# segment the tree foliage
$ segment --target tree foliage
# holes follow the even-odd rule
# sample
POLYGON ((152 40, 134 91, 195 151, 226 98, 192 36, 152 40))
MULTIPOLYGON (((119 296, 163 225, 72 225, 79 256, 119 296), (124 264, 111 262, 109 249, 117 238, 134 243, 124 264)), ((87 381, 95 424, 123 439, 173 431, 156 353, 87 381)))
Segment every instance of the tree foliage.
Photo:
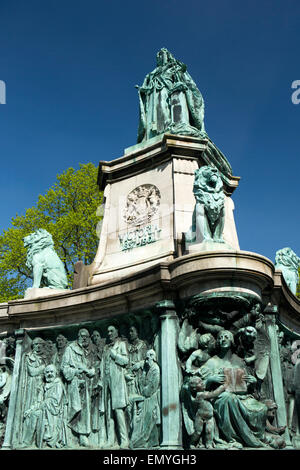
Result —
POLYGON ((98 245, 98 239, 96 228, 99 218, 97 214, 97 208, 101 205, 103 196, 97 186, 97 168, 91 163, 80 165, 80 169, 76 171, 72 168, 57 176, 57 180, 44 196, 40 194, 36 206, 26 210, 25 215, 17 216, 12 219, 12 226, 3 232, 0 236, 0 302, 22 297, 25 289, 31 285, 32 274, 26 265, 26 250, 23 244, 23 238, 39 228, 44 228, 52 235, 56 252, 64 263, 70 284, 73 276, 73 266, 77 260, 82 260, 85 264, 89 264, 93 261, 98 245))

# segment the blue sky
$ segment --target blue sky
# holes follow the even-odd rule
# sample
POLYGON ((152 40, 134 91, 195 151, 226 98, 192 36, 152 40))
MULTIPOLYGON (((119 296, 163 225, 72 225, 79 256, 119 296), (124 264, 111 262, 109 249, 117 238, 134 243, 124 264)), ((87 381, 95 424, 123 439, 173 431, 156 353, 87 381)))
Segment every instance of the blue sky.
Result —
POLYGON ((213 1, 191 0, 184 2, 177 0, 128 1, 72 0, 0 0, 0 79, 6 82, 7 104, 0 105, 1 193, 1 230, 9 228, 11 217, 25 212, 54 182, 57 174, 71 166, 78 168, 79 163, 92 162, 97 165, 100 160, 109 160, 122 156, 124 148, 136 143, 138 119, 138 102, 135 84, 141 84, 145 75, 155 67, 155 54, 162 47, 166 47, 180 60, 184 62, 203 95, 206 107, 205 124, 209 136, 223 152, 231 163, 234 175, 241 177, 239 188, 234 192, 235 216, 241 249, 259 253, 273 260, 277 249, 289 246, 300 256, 299 191, 300 161, 300 106, 292 103, 292 82, 300 79, 299 55, 300 31, 300 0, 217 0, 213 1))

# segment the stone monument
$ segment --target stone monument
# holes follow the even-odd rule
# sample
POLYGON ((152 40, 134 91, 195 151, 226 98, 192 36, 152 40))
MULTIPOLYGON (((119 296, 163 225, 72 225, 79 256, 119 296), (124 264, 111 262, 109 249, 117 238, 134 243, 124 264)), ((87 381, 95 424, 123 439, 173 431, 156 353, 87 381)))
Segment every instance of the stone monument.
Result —
POLYGON ((261 449, 300 448, 299 364, 300 324, 300 301, 295 295, 299 259, 291 249, 280 250, 276 256, 276 266, 268 259, 258 254, 240 250, 234 219, 233 193, 239 182, 226 158, 209 137, 204 127, 204 100, 186 66, 164 48, 157 53, 157 65, 137 89, 140 112, 137 143, 125 150, 124 155, 111 161, 100 161, 98 183, 104 192, 105 208, 99 246, 92 265, 76 262, 73 289, 68 290, 62 264, 54 251, 52 237, 43 229, 23 239, 28 248, 28 263, 33 270, 34 287, 39 294, 0 305, 0 339, 2 347, 0 385, 2 448, 7 449, 152 449, 261 449))

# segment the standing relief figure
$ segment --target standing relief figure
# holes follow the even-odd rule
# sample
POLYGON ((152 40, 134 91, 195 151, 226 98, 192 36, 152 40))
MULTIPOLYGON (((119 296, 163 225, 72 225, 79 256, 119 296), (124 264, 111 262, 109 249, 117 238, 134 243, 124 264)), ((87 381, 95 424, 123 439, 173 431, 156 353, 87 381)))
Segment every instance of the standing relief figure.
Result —
POLYGON ((193 214, 192 225, 190 229, 185 235, 186 243, 198 242, 209 241, 220 243, 224 243, 223 237, 223 233, 225 218, 224 197, 223 184, 219 171, 215 168, 211 166, 204 166, 194 171, 195 175, 193 191, 196 201, 195 208, 193 214))
POLYGON ((126 377, 129 397, 131 402, 128 408, 129 415, 131 415, 130 411, 131 411, 133 404, 134 397, 140 393, 139 390, 138 379, 142 372, 142 369, 144 365, 144 361, 146 357, 146 353, 148 348, 146 342, 140 339, 138 335, 138 331, 135 326, 131 326, 129 330, 129 335, 128 354, 129 360, 127 368, 127 372, 126 377))
POLYGON ((93 378, 95 375, 95 370, 93 366, 93 349, 89 333, 86 329, 79 329, 77 340, 69 344, 66 348, 62 358, 61 367, 62 373, 67 383, 68 409, 68 426, 73 432, 75 436, 79 438, 79 445, 86 447, 89 445, 89 438, 92 429, 91 424, 91 399, 93 383, 93 378))
POLYGON ((8 404, 10 395, 11 387, 12 375, 12 371, 14 360, 10 358, 6 358, 7 364, 9 363, 9 365, 1 365, 0 368, 0 444, 1 446, 4 438, 6 421, 8 408, 8 404))
POLYGON ((101 398, 102 392, 101 364, 105 343, 105 339, 100 337, 101 336, 98 330, 93 330, 91 337, 93 345, 93 366, 95 370, 95 375, 93 379, 92 393, 91 406, 91 421, 93 436, 93 440, 92 444, 97 447, 102 447, 105 443, 106 439, 105 426, 105 414, 100 412, 100 408, 102 397, 101 398))
POLYGON ((205 385, 201 378, 197 376, 189 376, 182 388, 181 394, 183 417, 186 430, 189 436, 191 448, 205 448, 210 449, 215 447, 220 448, 225 447, 226 442, 219 438, 214 416, 214 409, 211 400, 219 396, 225 389, 225 385, 223 384, 218 387, 213 391, 205 391, 205 385))
POLYGON ((128 347, 129 363, 128 363, 126 376, 129 399, 129 403, 126 410, 129 423, 129 431, 130 443, 131 447, 135 438, 136 428, 135 426, 136 422, 136 417, 140 415, 143 399, 140 389, 139 380, 143 369, 147 351, 147 343, 139 338, 138 331, 136 326, 131 326, 129 330, 129 342, 128 347))
POLYGON ((159 429, 161 421, 160 416, 160 369, 157 363, 156 352, 152 349, 147 351, 142 372, 138 379, 140 392, 141 396, 139 405, 136 410, 133 416, 133 431, 131 435, 131 439, 130 444, 132 448, 153 448, 158 447, 160 438, 159 429))
POLYGON ((43 400, 44 385, 43 381, 44 375, 44 370, 47 363, 45 355, 45 341, 39 337, 32 340, 32 351, 26 354, 24 362, 25 369, 23 389, 24 390, 23 407, 24 411, 23 420, 23 425, 22 444, 25 448, 34 445, 37 428, 37 415, 33 412, 30 411, 35 410, 43 400))
POLYGON ((65 388, 61 380, 58 376, 58 372, 54 364, 49 364, 44 370, 44 376, 45 380, 43 401, 41 405, 41 410, 38 427, 39 431, 38 442, 38 447, 42 447, 47 446, 51 448, 58 448, 65 447, 67 443, 66 423, 67 415, 67 398, 65 388))
POLYGON ((129 361, 128 355, 127 344, 119 336, 118 330, 115 326, 111 325, 107 328, 109 342, 104 348, 103 355, 101 363, 100 372, 103 387, 102 392, 100 406, 100 413, 105 415, 106 446, 108 449, 117 447, 124 448, 129 448, 129 441, 127 425, 125 417, 125 410, 129 402, 127 386, 125 377, 126 371, 126 367, 129 361))
POLYGON ((24 246, 27 247, 27 256, 26 265, 32 270, 33 278, 33 288, 48 287, 54 289, 66 289, 68 285, 67 275, 63 264, 54 250, 54 243, 52 237, 53 236, 44 229, 40 229, 24 238, 24 246))

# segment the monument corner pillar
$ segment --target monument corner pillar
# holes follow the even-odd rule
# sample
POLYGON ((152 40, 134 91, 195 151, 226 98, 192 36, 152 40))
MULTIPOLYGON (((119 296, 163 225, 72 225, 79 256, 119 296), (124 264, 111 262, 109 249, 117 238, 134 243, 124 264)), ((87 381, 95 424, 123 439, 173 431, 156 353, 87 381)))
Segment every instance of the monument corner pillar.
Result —
POLYGON ((161 401, 162 423, 162 442, 160 447, 164 449, 182 449, 182 420, 180 400, 179 397, 182 380, 180 365, 177 353, 177 342, 179 327, 179 322, 175 306, 173 301, 166 300, 158 303, 156 306, 160 314, 161 328, 161 334, 160 338, 161 342, 161 401))

